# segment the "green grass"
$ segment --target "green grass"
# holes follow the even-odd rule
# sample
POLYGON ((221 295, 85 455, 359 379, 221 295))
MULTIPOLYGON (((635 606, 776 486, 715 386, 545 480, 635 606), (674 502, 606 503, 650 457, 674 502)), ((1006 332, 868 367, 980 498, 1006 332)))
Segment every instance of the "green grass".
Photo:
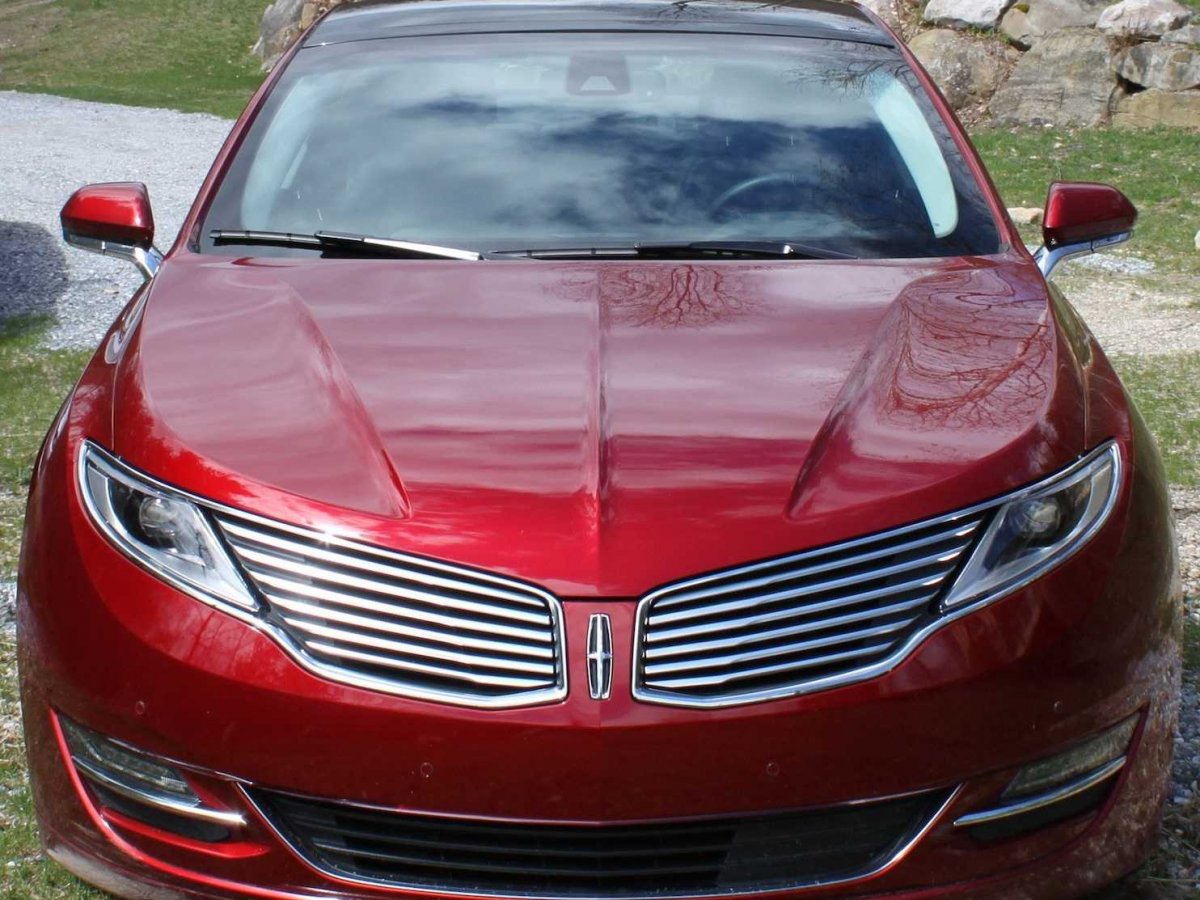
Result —
POLYGON ((230 117, 237 115, 262 79, 258 61, 250 52, 266 0, 60 0, 49 4, 25 0, 0 0, 0 89, 52 93, 80 99, 204 112, 230 117))
POLYGON ((20 732, 19 704, 17 696, 15 662, 15 641, 12 635, 0 633, 0 900, 96 900, 108 896, 80 882, 59 866, 51 863, 41 853, 25 766, 24 751, 20 732))
POLYGON ((9 579, 15 574, 25 496, 34 458, 52 418, 80 373, 90 353, 81 351, 47 351, 39 346, 47 323, 43 320, 20 319, 0 322, 0 578, 9 579))
POLYGON ((0 322, 0 578, 9 579, 15 574, 25 496, 34 457, 52 418, 80 373, 90 353, 80 351, 48 351, 39 347, 47 322, 40 319, 20 319, 0 322))
POLYGON ((1193 671, 1200 671, 1200 624, 1189 619, 1185 624, 1184 633, 1184 665, 1186 669, 1193 671))
MULTIPOLYGON (((9 579, 15 575, 24 502, 33 460, 49 424, 85 364, 90 353, 75 351, 48 351, 40 347, 48 322, 44 319, 19 319, 0 322, 0 559, 0 578, 9 579)), ((103 895, 86 887, 56 865, 51 865, 41 856, 26 775, 16 687, 16 657, 13 636, 0 631, 0 899, 15 900, 58 898, 98 898, 103 895)))
POLYGON ((1114 357, 1113 363, 1158 442, 1170 483, 1192 487, 1200 486, 1200 353, 1177 354, 1145 357, 1127 356, 1114 357))
POLYGON ((1148 131, 1124 131, 1097 129, 1070 131, 1055 129, 981 130, 972 136, 1008 207, 1043 207, 1048 186, 1054 180, 1106 181, 1122 189, 1141 211, 1135 239, 1120 251, 1146 258, 1179 275, 1200 275, 1200 255, 1193 244, 1200 225, 1200 155, 1196 154, 1197 134, 1179 129, 1160 128, 1148 131))

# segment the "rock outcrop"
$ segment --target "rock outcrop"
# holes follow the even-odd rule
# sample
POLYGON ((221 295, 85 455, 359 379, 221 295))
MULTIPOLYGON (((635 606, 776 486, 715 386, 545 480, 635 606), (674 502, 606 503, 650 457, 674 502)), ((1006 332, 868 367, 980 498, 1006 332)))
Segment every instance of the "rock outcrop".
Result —
POLYGON ((1159 37, 1187 23, 1191 17, 1191 10, 1172 0, 1124 0, 1104 9, 1096 24, 1099 31, 1118 36, 1159 37))
POLYGON ((955 110, 962 110, 974 104, 986 103, 1007 76, 1019 53, 1012 49, 1005 48, 997 42, 980 42, 951 29, 937 29, 920 33, 908 45, 937 83, 948 101, 955 110))
POLYGON ((1161 41, 1165 43, 1174 43, 1194 45, 1200 47, 1200 24, 1192 24, 1167 32, 1162 36, 1161 41))
POLYGON ((1021 57, 1008 80, 996 92, 990 105, 991 118, 999 125, 1017 125, 1094 126, 1107 122, 1118 87, 1117 77, 1111 66, 1111 53, 1107 39, 1092 29, 1077 28, 1059 31, 1045 36, 1021 57))
POLYGON ((1118 127, 1137 128, 1150 128, 1161 125, 1200 130, 1200 91, 1179 92, 1175 93, 1157 90, 1148 90, 1121 98, 1117 105, 1113 117, 1113 124, 1118 127))
POLYGON ((1090 28, 1096 25, 1103 11, 1108 4, 1107 0, 1038 0, 1029 4, 1027 20, 1031 35, 1035 38, 1070 28, 1090 28))
POLYGON ((1132 84, 1142 87, 1174 92, 1186 91, 1200 86, 1200 52, 1186 45, 1171 43, 1142 43, 1121 51, 1117 54, 1116 63, 1118 74, 1132 84))
POLYGON ((1003 17, 1000 24, 1000 32, 1011 44, 1021 50, 1027 50, 1032 44, 1036 34, 1030 24, 1028 13, 1019 7, 1013 7, 1003 17))
MULTIPOLYGON (((995 36, 1023 53, 1008 78, 996 88, 984 115, 1000 125, 1096 126, 1110 123, 1119 127, 1151 127, 1158 123, 1199 129, 1193 113, 1200 101, 1200 14, 1172 0, 1027 0, 1010 7, 993 29, 995 36)), ((918 35, 911 42, 923 48, 918 55, 952 102, 973 102, 965 98, 964 84, 991 83, 993 72, 991 59, 949 40, 918 35), (978 72, 963 72, 965 66, 978 67, 978 72)), ((964 33, 963 39, 985 46, 990 42, 986 36, 964 33)))
POLYGON ((934 25, 964 28, 992 29, 996 27, 1000 19, 1016 0, 930 0, 923 11, 923 19, 934 25))

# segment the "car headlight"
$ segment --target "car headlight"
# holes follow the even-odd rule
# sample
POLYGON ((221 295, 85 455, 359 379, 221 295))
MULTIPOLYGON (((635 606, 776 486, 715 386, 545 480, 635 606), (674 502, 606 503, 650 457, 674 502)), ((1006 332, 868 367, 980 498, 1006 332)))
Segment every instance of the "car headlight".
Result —
POLYGON ((1121 456, 1116 442, 1109 442, 1067 469, 1038 484, 1017 493, 997 508, 986 530, 941 604, 943 613, 953 611, 985 598, 994 599, 1017 589, 1073 555, 1098 531, 1114 507, 1121 483, 1121 456))
POLYGON ((87 440, 81 446, 79 465, 79 487, 87 512, 101 532, 123 553, 167 582, 208 603, 248 611, 257 610, 258 603, 226 551, 205 512, 183 494, 138 474, 87 440))

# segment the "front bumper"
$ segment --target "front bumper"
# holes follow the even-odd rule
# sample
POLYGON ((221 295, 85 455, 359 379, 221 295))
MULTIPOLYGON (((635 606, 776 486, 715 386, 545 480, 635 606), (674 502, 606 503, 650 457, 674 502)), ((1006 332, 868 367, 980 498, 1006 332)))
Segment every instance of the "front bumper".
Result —
POLYGON ((18 599, 22 698, 37 810, 49 854, 85 879, 126 896, 368 897, 448 894, 363 884, 321 871, 298 856, 247 799, 246 790, 266 789, 414 813, 507 823, 607 826, 821 809, 928 791, 949 799, 884 863, 847 880, 778 893, 809 896, 860 894, 1074 896, 1132 869, 1153 846, 1169 767, 1178 675, 1178 605, 1172 582, 1173 567, 1157 488, 1135 482, 1105 530, 1071 561, 1027 588, 932 635, 900 667, 868 682, 797 698, 714 710, 672 708, 634 702, 630 681, 634 602, 569 600, 564 605, 570 694, 560 703, 520 709, 471 710, 394 697, 324 681, 301 668, 260 631, 186 597, 127 562, 97 533, 72 502, 41 502, 58 477, 52 474, 35 489, 18 599), (66 757, 56 715, 181 765, 197 793, 214 807, 242 814, 247 824, 225 842, 204 843, 155 829, 99 807, 66 757), (1139 721, 1128 760, 1099 808, 1006 840, 981 841, 954 825, 956 819, 995 806, 1016 770, 1132 717, 1139 721), (597 612, 611 616, 616 667, 610 699, 589 698, 584 654, 589 620, 597 612))

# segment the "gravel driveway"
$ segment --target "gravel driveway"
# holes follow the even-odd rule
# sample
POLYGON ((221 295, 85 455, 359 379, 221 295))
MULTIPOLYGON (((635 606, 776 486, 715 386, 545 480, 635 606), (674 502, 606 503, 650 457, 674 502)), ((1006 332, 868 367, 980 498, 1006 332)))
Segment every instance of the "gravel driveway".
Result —
MULTIPOLYGON (((1146 289, 1144 282, 1086 263, 1118 259, 1110 255, 1101 254, 1067 264, 1057 282, 1094 332, 1109 355, 1158 355, 1200 351, 1200 311, 1195 307, 1196 291, 1189 293, 1159 285, 1152 290, 1146 289)), ((1137 262, 1136 257, 1123 256, 1121 262, 1137 262)))
MULTIPOLYGON (((47 340, 52 347, 94 347, 141 279, 128 264, 65 248, 59 235, 58 211, 71 192, 86 182, 140 180, 149 186, 159 227, 159 247, 169 247, 231 122, 211 116, 90 103, 46 96, 0 92, 0 317, 17 313, 53 313, 58 321, 47 340)), ((1069 294, 1109 353, 1151 354, 1200 349, 1200 311, 1188 306, 1189 299, 1146 291, 1135 281, 1111 277, 1102 266, 1069 268, 1065 283, 1069 294)), ((1200 693, 1194 671, 1185 689, 1170 817, 1200 811, 1200 693)), ((1200 592, 1200 490, 1178 490, 1175 502, 1183 546, 1185 578, 1193 598, 1200 592)), ((0 584, 0 622, 5 599, 11 601, 11 585, 0 584)))
POLYGON ((59 321, 48 339, 52 347, 94 347, 140 281, 140 276, 126 263, 66 248, 61 239, 58 212, 70 194, 85 183, 111 181, 141 181, 149 186, 158 228, 157 245, 164 250, 171 245, 216 153, 233 123, 213 116, 91 103, 41 95, 0 92, 0 316, 22 313, 54 313, 59 321))

